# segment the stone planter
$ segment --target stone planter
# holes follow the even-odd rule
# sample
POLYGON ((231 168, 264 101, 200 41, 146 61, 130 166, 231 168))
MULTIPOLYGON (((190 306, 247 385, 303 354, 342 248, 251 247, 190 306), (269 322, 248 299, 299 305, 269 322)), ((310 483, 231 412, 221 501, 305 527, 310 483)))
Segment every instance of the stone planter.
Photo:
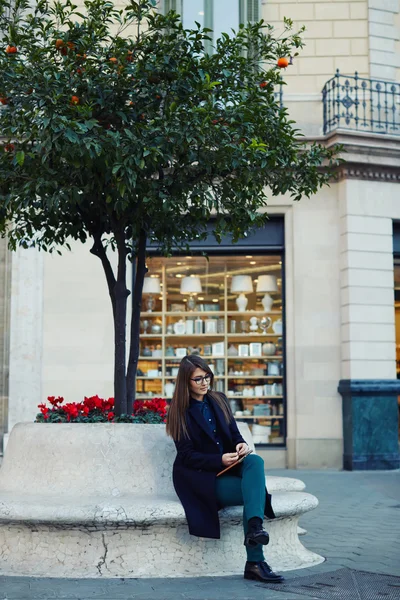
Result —
MULTIPOLYGON (((43 424, 21 423, 12 430, 0 474, 0 575, 23 575, 65 577, 170 577, 241 573, 245 558, 241 522, 241 507, 226 509, 221 513, 222 541, 200 539, 189 535, 183 510, 175 494, 171 479, 172 465, 175 455, 175 446, 165 433, 165 425, 107 424, 43 424)), ((316 498, 301 491, 304 486, 299 480, 270 477, 268 481, 275 511, 279 518, 268 524, 272 540, 267 550, 268 559, 277 570, 301 568, 322 562, 323 558, 306 550, 298 540, 297 525, 299 516, 318 505, 316 498)), ((248 438, 249 432, 246 424, 242 433, 248 438)))

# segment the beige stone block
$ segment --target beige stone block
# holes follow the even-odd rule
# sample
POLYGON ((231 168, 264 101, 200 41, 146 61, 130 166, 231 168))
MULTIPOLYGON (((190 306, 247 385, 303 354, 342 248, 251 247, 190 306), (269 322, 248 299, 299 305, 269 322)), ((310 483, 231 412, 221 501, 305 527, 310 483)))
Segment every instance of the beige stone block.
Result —
POLYGON ((383 235, 368 233, 363 233, 350 232, 341 235, 340 242, 340 246, 341 250, 389 253, 393 253, 393 240, 392 235, 383 235))
POLYGON ((321 439, 340 438, 342 435, 342 413, 341 409, 342 401, 341 397, 337 390, 338 379, 336 387, 335 395, 330 398, 321 399, 315 396, 315 410, 313 414, 298 414, 296 419, 297 423, 297 435, 299 439, 306 437, 312 439, 321 439))
POLYGON ((390 324, 394 323, 394 306, 380 306, 370 305, 351 304, 349 305, 341 306, 342 324, 351 323, 364 323, 367 328, 370 323, 385 324, 390 324))
POLYGON ((396 361, 378 360, 372 359, 370 360, 365 360, 343 361, 342 364, 342 379, 396 379, 396 361))
MULTIPOLYGON (((300 56, 303 57, 315 56, 316 52, 316 44, 315 40, 311 39, 307 39, 304 48, 302 48, 300 52, 300 56)), ((293 61, 295 65, 297 61, 297 57, 296 56, 293 60, 293 61)))
POLYGON ((336 439, 301 439, 297 440, 296 465, 289 464, 289 468, 308 469, 318 469, 327 468, 340 470, 343 466, 343 442, 341 437, 336 439))
POLYGON ((351 45, 351 54, 355 56, 364 55, 368 55, 368 40, 366 39, 359 38, 355 39, 350 39, 351 45))
POLYGON ((341 336, 342 342, 347 341, 356 341, 369 342, 380 341, 395 342, 395 328, 394 323, 391 324, 371 323, 366 327, 364 323, 348 323, 341 326, 341 336))
POLYGON ((340 223, 342 233, 343 232, 347 232, 371 234, 381 234, 391 236, 393 231, 392 219, 383 217, 380 218, 361 215, 347 215, 341 218, 340 223))
POLYGON ((372 9, 376 9, 382 11, 386 11, 394 13, 398 13, 399 9, 399 7, 398 0, 368 0, 369 7, 372 9))
POLYGON ((350 19, 368 19, 368 6, 366 1, 364 2, 351 2, 350 5, 350 19))
POLYGON ((280 20, 279 11, 279 4, 273 3, 268 3, 264 5, 263 4, 262 14, 262 18, 268 23, 272 22, 273 21, 278 21, 280 20))
POLYGON ((353 56, 349 57, 336 57, 334 60, 334 70, 338 69, 343 74, 348 74, 353 75, 356 70, 360 77, 367 76, 369 72, 369 65, 368 56, 353 56))
POLYGON ((280 18, 282 21, 285 17, 290 18, 294 21, 314 20, 314 6, 318 6, 313 3, 301 2, 303 3, 290 3, 280 4, 279 11, 280 18))
POLYGON ((320 57, 308 58, 306 57, 299 60, 299 70, 300 74, 304 74, 308 75, 313 74, 330 74, 334 72, 334 62, 333 58, 327 57, 320 57))
POLYGON ((321 39, 316 41, 316 54, 319 56, 334 56, 343 55, 348 56, 350 53, 350 40, 346 39, 334 39, 329 40, 321 39))
POLYGON ((394 342, 382 342, 378 341, 372 342, 343 342, 342 347, 342 359, 351 361, 356 360, 367 360, 373 358, 377 360, 388 361, 392 361, 396 359, 396 348, 394 342))
POLYGON ((370 50, 379 50, 383 52, 387 51, 388 52, 395 52, 395 44, 396 44, 395 40, 386 38, 382 38, 374 36, 370 36, 369 40, 370 50))
POLYGON ((384 80, 392 81, 396 79, 396 75, 397 71, 396 67, 384 65, 377 63, 373 63, 371 59, 370 68, 370 77, 377 79, 384 80))
POLYGON ((373 63, 385 66, 400 67, 400 56, 396 53, 383 50, 371 50, 370 55, 370 59, 371 63, 373 63))
MULTIPOLYGON (((373 36, 397 40, 399 39, 399 33, 394 25, 388 25, 380 23, 376 23, 370 22, 369 27, 369 33, 371 37, 373 36)), ((363 36, 355 36, 358 37, 365 37, 363 36)))
POLYGON ((342 306, 350 304, 372 305, 379 306, 394 306, 394 293, 393 289, 387 288, 359 287, 341 288, 341 302, 342 306))
POLYGON ((346 20, 350 18, 350 6, 348 2, 344 2, 340 4, 333 2, 328 4, 322 3, 315 3, 315 19, 327 21, 328 20, 346 20))
POLYGON ((303 93, 308 94, 318 92, 320 91, 319 87, 316 82, 316 77, 313 75, 302 75, 297 77, 286 77, 285 80, 287 84, 284 89, 284 94, 299 94, 303 93))
MULTIPOLYGON (((316 39, 321 38, 331 38, 333 35, 333 23, 330 21, 319 21, 321 22, 313 21, 303 21, 303 23, 306 28, 306 34, 308 37, 316 39)), ((336 36, 338 37, 344 37, 343 36, 336 36)))
POLYGON ((333 36, 336 38, 368 38, 368 20, 349 20, 347 21, 333 21, 333 36))
POLYGON ((261 448, 257 448, 257 454, 261 456, 264 460, 266 469, 284 469, 288 468, 287 459, 287 453, 286 449, 282 448, 271 448, 265 449, 261 448))
POLYGON ((394 14, 390 12, 385 11, 376 9, 370 9, 369 12, 369 21, 371 22, 384 24, 389 25, 393 25, 394 23, 394 14))
POLYGON ((384 270, 393 271, 393 255, 389 253, 358 251, 345 251, 340 254, 340 266, 341 270, 348 268, 361 268, 377 270, 384 270))

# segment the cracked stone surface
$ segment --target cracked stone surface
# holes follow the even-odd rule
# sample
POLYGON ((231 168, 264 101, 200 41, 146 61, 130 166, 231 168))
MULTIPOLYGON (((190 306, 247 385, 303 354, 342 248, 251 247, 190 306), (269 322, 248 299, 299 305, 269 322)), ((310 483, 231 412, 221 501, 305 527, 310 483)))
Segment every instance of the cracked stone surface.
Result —
MULTIPOLYGON (((11 433, 4 461, 0 471, 0 573, 42 576, 49 572, 58 577, 120 577, 160 577, 228 574, 225 567, 229 555, 229 574, 240 573, 243 567, 242 508, 234 506, 220 512, 222 530, 221 541, 201 539, 189 535, 183 509, 174 492, 171 477, 175 448, 171 440, 166 437, 164 425, 82 424, 65 425, 19 424, 11 433), (160 552, 164 560, 159 561, 160 552)), ((267 552, 268 560, 276 570, 298 569, 320 563, 324 559, 303 547, 298 538, 298 517, 319 505, 315 497, 304 492, 304 484, 296 478, 267 477, 268 487, 273 494, 273 507, 278 518, 268 523, 271 539, 267 552)), ((245 437, 251 442, 247 425, 239 424, 245 437)))
MULTIPOLYGON (((341 472, 327 470, 315 471, 297 471, 274 470, 273 474, 304 478, 308 488, 317 494, 320 503, 316 510, 305 514, 301 519, 301 525, 307 528, 307 545, 314 551, 325 556, 326 562, 308 569, 286 572, 285 576, 289 581, 295 577, 334 572, 345 567, 375 573, 400 575, 400 471, 379 472, 375 471, 341 472)), ((0 600, 225 600, 309 600, 310 596, 266 587, 256 582, 244 580, 242 572, 234 576, 170 578, 94 578, 78 579, 73 575, 69 578, 55 578, 50 571, 42 578, 1 575, 0 569, 0 600)), ((242 569, 245 561, 244 549, 241 542, 243 560, 242 569)), ((383 598, 385 594, 377 593, 374 598, 383 598)), ((225 563, 229 566, 230 556, 225 563)), ((159 562, 164 559, 160 553, 159 562)))

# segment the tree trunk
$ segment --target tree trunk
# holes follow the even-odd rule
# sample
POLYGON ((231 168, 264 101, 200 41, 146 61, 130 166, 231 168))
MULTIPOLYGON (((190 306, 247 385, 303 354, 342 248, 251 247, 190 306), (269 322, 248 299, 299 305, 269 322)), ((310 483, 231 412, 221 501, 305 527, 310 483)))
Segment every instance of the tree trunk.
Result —
POLYGON ((118 262, 117 277, 114 294, 115 305, 114 324, 114 338, 115 342, 114 365, 114 380, 115 412, 116 416, 128 413, 127 400, 126 359, 126 325, 127 299, 129 295, 129 291, 126 285, 126 261, 127 253, 124 236, 123 232, 121 236, 116 235, 116 239, 118 252, 118 262))
POLYGON ((136 394, 136 377, 138 364, 140 343, 140 317, 142 298, 142 294, 144 278, 147 271, 146 264, 146 248, 147 236, 145 231, 141 230, 137 246, 137 265, 134 286, 132 301, 132 309, 130 334, 130 349, 127 376, 127 405, 128 413, 131 414, 136 394))

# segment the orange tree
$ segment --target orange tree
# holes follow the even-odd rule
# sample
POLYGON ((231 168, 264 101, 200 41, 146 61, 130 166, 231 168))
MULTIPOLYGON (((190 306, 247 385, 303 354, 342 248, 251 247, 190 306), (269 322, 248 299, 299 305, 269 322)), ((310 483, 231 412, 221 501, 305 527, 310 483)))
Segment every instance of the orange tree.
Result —
POLYGON ((268 217, 259 215, 269 195, 288 193, 296 200, 314 193, 328 180, 328 172, 320 169, 321 163, 332 162, 332 155, 317 145, 306 147, 299 142, 296 128, 276 101, 274 92, 282 76, 277 60, 294 54, 302 45, 300 35, 291 33, 291 21, 285 21, 285 35, 277 39, 271 26, 261 23, 240 27, 237 33, 223 34, 211 55, 205 51, 209 32, 195 25, 193 30, 184 30, 178 16, 172 12, 165 16, 155 11, 155 0, 128 1, 124 10, 117 10, 110 0, 86 0, 80 10, 69 1, 23 0, 0 0, 0 30, 3 36, 0 54, 0 203, 2 235, 7 234, 11 248, 33 246, 49 252, 68 246, 69 240, 91 241, 91 252, 102 261, 113 311, 115 339, 114 385, 116 414, 131 413, 139 352, 139 322, 147 242, 157 243, 162 254, 206 236, 207 221, 213 216, 215 237, 230 233, 234 241, 268 217), (126 349, 128 260, 136 261, 136 274, 133 289, 130 349, 126 349), (113 251, 119 256, 115 272, 108 255, 113 251))

